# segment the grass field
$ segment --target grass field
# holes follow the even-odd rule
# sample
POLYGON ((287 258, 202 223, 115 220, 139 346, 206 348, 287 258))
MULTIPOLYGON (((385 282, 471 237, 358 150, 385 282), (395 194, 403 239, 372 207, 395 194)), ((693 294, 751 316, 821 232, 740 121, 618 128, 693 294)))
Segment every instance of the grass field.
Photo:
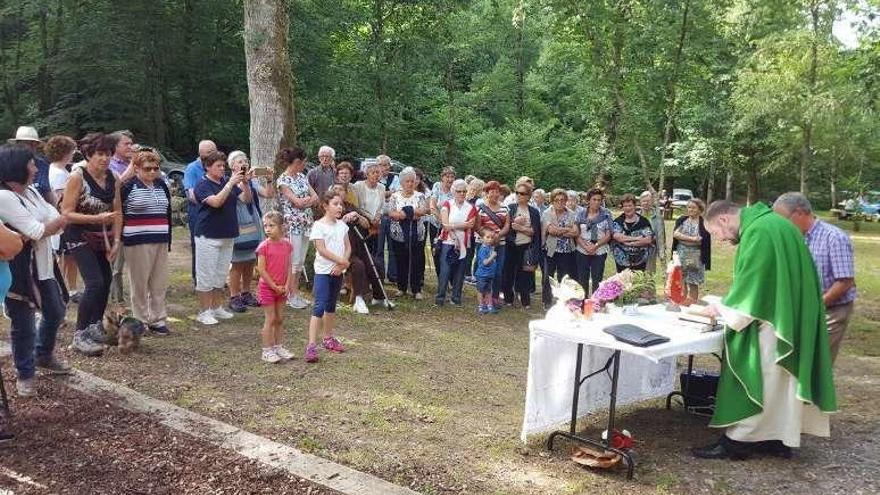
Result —
MULTIPOLYGON (((706 419, 660 408, 654 401, 622 409, 618 421, 637 436, 637 481, 627 483, 621 473, 596 473, 577 468, 563 452, 546 453, 540 444, 523 445, 519 442, 528 358, 528 320, 542 317, 541 311, 508 310, 497 316, 480 317, 474 312, 475 292, 468 287, 464 307, 433 308, 428 301, 401 300, 393 313, 377 308, 368 316, 353 314, 347 304, 340 309, 339 332, 349 349, 342 355, 321 354, 321 363, 309 366, 301 360, 308 313, 289 310, 285 327, 297 360, 279 366, 260 362, 259 335, 263 314, 254 311, 208 329, 192 322, 197 307, 190 287, 188 246, 181 229, 172 254, 173 287, 169 293, 174 335, 167 338, 148 338, 139 353, 127 357, 112 352, 100 358, 71 357, 77 367, 146 393, 426 493, 571 494, 601 490, 608 493, 773 493, 779 490, 795 493, 826 493, 829 487, 858 486, 873 487, 870 459, 876 459, 877 448, 849 438, 875 436, 879 429, 875 409, 880 371, 880 231, 872 223, 854 237, 860 298, 838 368, 838 383, 842 413, 835 417, 834 439, 808 441, 795 464, 772 460, 756 463, 697 462, 689 457, 688 447, 713 440, 717 433, 706 428, 706 419), (818 471, 832 461, 845 464, 849 455, 867 459, 863 476, 858 459, 818 480, 801 475, 801 470, 818 471)), ((730 283, 733 247, 715 245, 705 293, 722 294, 730 283)), ((590 418, 588 427, 594 430, 602 424, 602 414, 590 418)), ((433 273, 429 269, 427 294, 433 294, 433 273)), ((59 338, 69 343, 70 334, 59 338)))

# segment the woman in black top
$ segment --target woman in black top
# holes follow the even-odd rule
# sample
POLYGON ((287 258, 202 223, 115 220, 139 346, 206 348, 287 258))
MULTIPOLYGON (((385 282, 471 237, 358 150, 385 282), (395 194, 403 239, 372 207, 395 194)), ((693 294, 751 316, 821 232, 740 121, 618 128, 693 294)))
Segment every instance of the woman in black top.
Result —
POLYGON ((62 211, 68 218, 69 224, 65 232, 67 247, 75 259, 85 285, 78 308, 76 330, 81 331, 91 324, 101 321, 107 306, 112 273, 111 264, 116 257, 121 246, 122 223, 120 185, 108 167, 113 150, 105 135, 93 132, 80 141, 79 148, 87 160, 85 167, 74 169, 67 183, 61 206, 62 211))
POLYGON ((636 210, 636 198, 631 194, 625 194, 620 201, 623 213, 615 219, 612 227, 613 235, 612 253, 618 273, 626 269, 638 271, 645 271, 648 260, 653 251, 653 242, 654 234, 650 222, 644 217, 638 214, 636 210))

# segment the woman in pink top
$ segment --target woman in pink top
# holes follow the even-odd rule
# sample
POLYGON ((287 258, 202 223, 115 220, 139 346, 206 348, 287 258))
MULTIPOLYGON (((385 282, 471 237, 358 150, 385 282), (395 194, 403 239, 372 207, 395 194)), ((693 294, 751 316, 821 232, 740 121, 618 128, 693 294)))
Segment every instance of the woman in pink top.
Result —
POLYGON ((283 310, 287 297, 287 281, 293 246, 284 236, 284 221, 280 213, 273 211, 263 215, 263 225, 267 238, 256 248, 257 260, 257 267, 260 277, 258 285, 258 298, 265 313, 265 321, 262 331, 262 360, 269 363, 275 363, 293 358, 293 354, 282 346, 283 320, 283 310))

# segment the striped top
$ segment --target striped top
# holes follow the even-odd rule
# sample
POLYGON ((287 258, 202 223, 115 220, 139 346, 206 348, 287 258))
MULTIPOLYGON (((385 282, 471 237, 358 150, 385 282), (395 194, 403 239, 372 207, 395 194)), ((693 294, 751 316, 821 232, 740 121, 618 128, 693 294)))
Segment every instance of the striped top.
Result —
POLYGON ((152 243, 162 243, 171 245, 171 218, 170 193, 163 181, 159 180, 154 181, 155 187, 148 187, 136 177, 123 185, 121 193, 123 208, 123 217, 124 221, 122 236, 124 245, 129 246, 152 243))

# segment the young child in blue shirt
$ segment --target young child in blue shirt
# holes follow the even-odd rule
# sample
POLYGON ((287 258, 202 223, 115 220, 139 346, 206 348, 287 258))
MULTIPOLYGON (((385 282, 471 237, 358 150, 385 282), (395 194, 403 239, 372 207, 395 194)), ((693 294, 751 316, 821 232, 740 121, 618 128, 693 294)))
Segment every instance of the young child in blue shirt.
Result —
POLYGON ((498 313, 498 309, 493 304, 492 291, 493 293, 493 282, 495 277, 497 252, 494 248, 498 241, 498 234, 488 228, 483 228, 480 233, 482 239, 482 243, 477 253, 475 276, 477 280, 477 289, 479 293, 478 299, 479 303, 478 314, 498 313))

